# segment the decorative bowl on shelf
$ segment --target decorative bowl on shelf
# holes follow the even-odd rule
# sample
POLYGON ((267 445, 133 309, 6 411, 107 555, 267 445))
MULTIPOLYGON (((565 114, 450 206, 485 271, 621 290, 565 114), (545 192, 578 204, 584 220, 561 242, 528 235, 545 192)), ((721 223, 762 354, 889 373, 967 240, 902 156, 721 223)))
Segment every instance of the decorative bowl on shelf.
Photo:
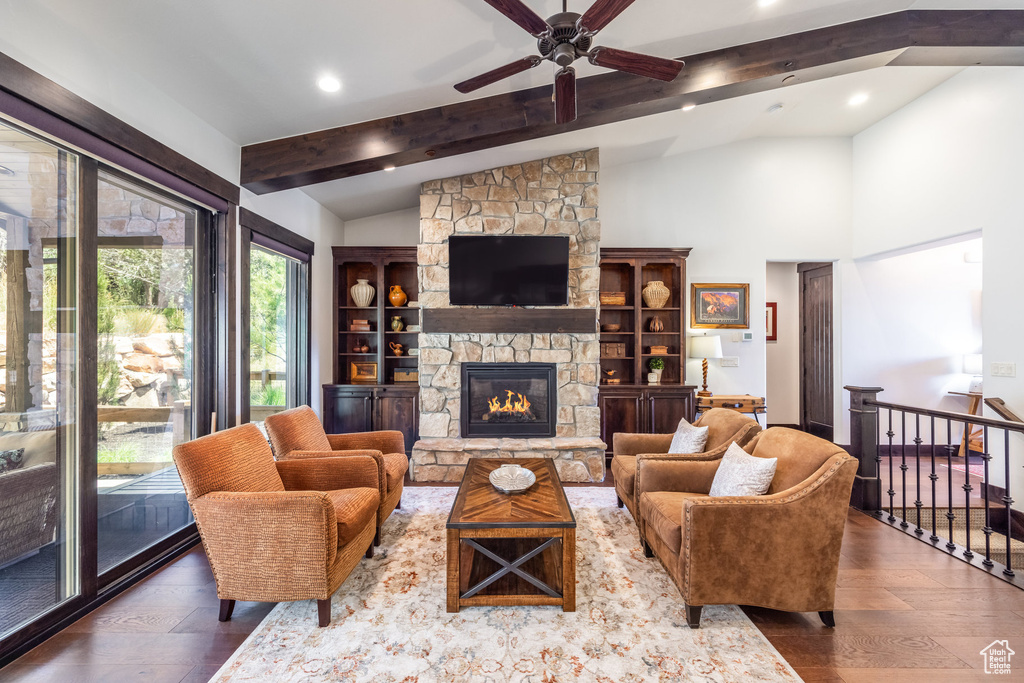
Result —
POLYGON ((530 488, 536 481, 536 475, 530 470, 514 464, 506 464, 492 471, 489 476, 490 483, 498 490, 505 493, 521 493, 530 488))
POLYGON ((601 324, 601 331, 610 333, 617 332, 621 329, 621 325, 612 323, 601 324))

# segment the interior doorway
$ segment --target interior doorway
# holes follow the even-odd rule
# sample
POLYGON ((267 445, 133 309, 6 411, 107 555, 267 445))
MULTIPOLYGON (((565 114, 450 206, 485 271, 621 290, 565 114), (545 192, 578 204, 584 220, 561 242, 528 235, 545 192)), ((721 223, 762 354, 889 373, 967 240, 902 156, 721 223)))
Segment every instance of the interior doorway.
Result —
POLYGON ((800 426, 802 430, 825 439, 832 440, 834 436, 833 284, 833 263, 808 262, 798 264, 800 313, 800 426))

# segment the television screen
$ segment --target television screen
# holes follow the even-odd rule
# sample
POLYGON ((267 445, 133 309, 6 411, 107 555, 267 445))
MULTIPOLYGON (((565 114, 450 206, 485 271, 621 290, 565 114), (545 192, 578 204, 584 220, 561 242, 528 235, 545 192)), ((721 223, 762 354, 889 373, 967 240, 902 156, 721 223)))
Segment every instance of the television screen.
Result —
POLYGON ((566 305, 568 294, 568 272, 569 238, 565 236, 451 236, 449 242, 450 304, 455 305, 566 305))

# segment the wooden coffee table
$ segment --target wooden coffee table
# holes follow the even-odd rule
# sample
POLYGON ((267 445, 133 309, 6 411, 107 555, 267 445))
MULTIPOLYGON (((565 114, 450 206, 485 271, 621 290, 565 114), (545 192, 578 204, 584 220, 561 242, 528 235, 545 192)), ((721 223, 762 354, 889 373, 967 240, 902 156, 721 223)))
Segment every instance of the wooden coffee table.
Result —
POLYGON ((447 523, 447 612, 457 612, 464 606, 558 605, 565 611, 575 611, 575 544, 576 522, 551 459, 473 459, 469 461, 447 523), (490 472, 502 465, 514 463, 530 469, 536 476, 537 482, 525 493, 507 494, 497 491, 488 480, 490 472))

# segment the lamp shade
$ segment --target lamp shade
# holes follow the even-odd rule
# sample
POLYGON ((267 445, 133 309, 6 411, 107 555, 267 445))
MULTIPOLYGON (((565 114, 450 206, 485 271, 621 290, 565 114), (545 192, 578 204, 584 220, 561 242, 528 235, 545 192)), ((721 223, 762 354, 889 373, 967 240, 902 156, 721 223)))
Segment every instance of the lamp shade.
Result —
POLYGON ((700 336, 691 338, 689 357, 697 359, 714 358, 721 358, 723 355, 720 336, 700 336))
POLYGON ((975 375, 983 375, 983 359, 982 354, 965 354, 963 357, 963 370, 964 374, 975 375))

